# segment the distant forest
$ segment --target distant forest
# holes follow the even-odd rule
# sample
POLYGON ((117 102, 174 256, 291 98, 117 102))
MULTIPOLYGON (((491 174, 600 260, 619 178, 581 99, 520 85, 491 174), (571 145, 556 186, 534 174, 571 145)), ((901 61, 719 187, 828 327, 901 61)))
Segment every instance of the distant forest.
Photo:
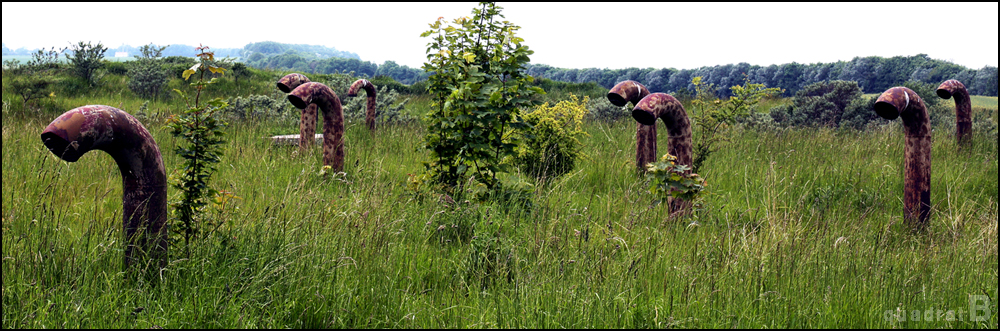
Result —
POLYGON ((972 95, 998 96, 998 68, 988 66, 977 70, 944 61, 932 59, 925 54, 919 54, 914 56, 885 58, 875 56, 854 58, 850 61, 841 61, 833 63, 800 64, 795 62, 781 65, 760 66, 743 63, 680 70, 674 69, 635 68, 619 69, 569 69, 557 68, 546 65, 530 65, 526 72, 533 76, 574 83, 595 82, 605 88, 611 88, 618 82, 625 80, 634 80, 644 84, 651 92, 680 93, 693 93, 695 87, 691 82, 692 78, 702 76, 705 83, 716 84, 718 97, 729 97, 729 87, 743 83, 745 73, 752 82, 785 89, 785 96, 790 96, 805 86, 822 81, 835 80, 856 81, 865 93, 878 93, 911 80, 938 85, 947 79, 956 79, 964 83, 972 95))
MULTIPOLYGON (((801 64, 796 62, 778 65, 762 66, 745 63, 721 65, 693 69, 651 68, 601 69, 596 68, 578 69, 558 68, 543 64, 527 65, 527 73, 538 78, 544 77, 556 81, 579 83, 593 82, 607 89, 624 80, 634 80, 644 84, 653 92, 662 92, 683 95, 693 93, 692 77, 702 76, 704 82, 716 85, 718 97, 729 97, 729 87, 743 83, 744 73, 752 82, 785 89, 785 96, 791 96, 805 86, 822 81, 835 80, 856 81, 865 93, 877 93, 909 81, 937 84, 949 79, 956 79, 964 83, 972 95, 998 96, 998 72, 996 67, 987 66, 976 70, 945 61, 932 59, 926 53, 913 56, 884 58, 876 56, 858 57, 851 60, 832 63, 801 64)), ((231 57, 259 69, 272 69, 324 74, 353 72, 360 77, 388 76, 404 84, 412 84, 427 78, 429 74, 418 68, 411 68, 388 60, 381 65, 361 60, 356 53, 337 50, 331 47, 312 45, 295 45, 266 41, 248 44, 242 49, 231 48, 213 49, 217 58, 231 57)), ((171 45, 163 51, 164 56, 192 56, 195 46, 171 45)), ((108 49, 107 54, 127 52, 131 55, 139 55, 138 47, 122 46, 108 49)), ((34 50, 20 49, 12 50, 3 44, 3 55, 30 55, 34 50)))

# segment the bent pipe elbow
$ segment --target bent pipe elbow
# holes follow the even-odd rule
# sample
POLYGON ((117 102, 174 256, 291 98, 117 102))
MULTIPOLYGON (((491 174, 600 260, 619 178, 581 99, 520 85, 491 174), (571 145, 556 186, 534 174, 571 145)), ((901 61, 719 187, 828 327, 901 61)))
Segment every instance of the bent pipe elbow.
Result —
POLYGON ((639 123, 647 125, 655 125, 656 119, 661 119, 668 131, 670 142, 670 153, 678 158, 678 163, 690 166, 692 165, 692 139, 690 121, 682 104, 676 98, 664 93, 652 93, 638 102, 632 111, 632 115, 639 123))
POLYGON ((947 99, 954 97, 956 116, 956 139, 960 147, 967 146, 971 141, 971 131, 972 127, 971 110, 971 99, 965 85, 957 80, 947 80, 940 85, 936 91, 936 93, 940 98, 947 99))
POLYGON ((124 264, 126 268, 139 261, 140 250, 152 260, 159 260, 160 267, 165 267, 167 247, 166 225, 167 187, 165 170, 159 148, 147 129, 134 117, 114 107, 99 105, 90 105, 76 108, 66 112, 49 124, 41 134, 41 140, 48 150, 65 161, 76 162, 83 155, 92 150, 102 150, 112 156, 119 168, 123 183, 123 226, 126 238, 124 264))
POLYGON ((325 166, 330 166, 334 171, 339 172, 343 170, 344 158, 344 145, 343 141, 344 129, 344 123, 342 105, 340 100, 334 92, 326 85, 314 82, 310 82, 298 86, 286 97, 296 108, 303 109, 315 104, 324 115, 323 138, 323 161, 325 166))
POLYGON ((377 103, 377 92, 376 88, 372 83, 365 79, 360 79, 353 82, 346 94, 351 97, 356 97, 359 90, 364 89, 366 92, 367 101, 366 108, 366 124, 372 132, 375 128, 375 124, 377 103))
MULTIPOLYGON (((694 170, 689 167, 693 165, 693 146, 690 122, 686 111, 681 103, 673 97, 664 93, 652 93, 640 100, 633 109, 632 115, 639 123, 647 125, 655 125, 656 119, 661 119, 666 127, 669 135, 669 153, 677 158, 677 164, 687 165, 689 169, 684 173, 689 174, 694 170)), ((670 203, 671 214, 684 215, 690 213, 692 202, 679 199, 672 199, 670 203)))
POLYGON ((898 117, 902 120, 906 137, 904 152, 905 171, 904 176, 904 220, 913 230, 925 230, 928 224, 930 208, 931 163, 932 143, 929 118, 923 100, 913 91, 904 87, 894 87, 881 94, 877 100, 874 109, 879 116, 891 120, 898 117))
MULTIPOLYGON (((639 122, 636 127, 636 164, 637 170, 641 175, 645 170, 645 165, 656 160, 657 147, 656 142, 656 138, 657 134, 655 125, 646 125, 639 122)), ((640 83, 631 80, 627 80, 618 83, 608 92, 607 97, 609 101, 615 106, 622 107, 631 102, 634 107, 641 99, 651 94, 646 87, 640 83)))
POLYGON ((608 92, 607 97, 610 102, 616 106, 621 107, 625 106, 629 101, 634 105, 642 99, 650 94, 649 90, 642 84, 631 80, 626 80, 617 84, 608 92))
MULTIPOLYGON (((311 105, 303 110, 300 120, 300 134, 299 145, 300 151, 303 151, 313 144, 316 126, 318 121, 318 113, 316 105, 311 105)), ((281 78, 276 84, 277 88, 284 93, 289 93, 300 85, 311 82, 304 74, 292 73, 281 78)))

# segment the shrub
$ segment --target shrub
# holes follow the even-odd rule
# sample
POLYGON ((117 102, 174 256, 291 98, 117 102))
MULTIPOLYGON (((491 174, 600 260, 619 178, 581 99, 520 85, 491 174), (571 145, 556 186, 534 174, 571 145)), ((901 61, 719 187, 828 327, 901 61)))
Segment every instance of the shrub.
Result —
POLYGON ((95 72, 103 66, 102 59, 104 58, 104 54, 107 49, 100 42, 93 46, 90 42, 85 43, 81 41, 76 45, 71 45, 70 49, 73 55, 65 54, 66 57, 72 64, 73 69, 76 76, 88 82, 93 85, 99 80, 95 78, 95 72))
POLYGON ((792 104, 775 107, 771 109, 772 120, 783 126, 797 126, 818 127, 823 126, 835 128, 839 126, 843 113, 850 103, 862 96, 862 91, 856 81, 825 81, 808 85, 796 93, 792 100, 792 104))
POLYGON ((226 100, 227 106, 223 112, 229 118, 239 120, 269 118, 281 118, 290 114, 297 114, 297 112, 291 112, 288 107, 289 103, 277 100, 268 96, 262 95, 251 95, 244 97, 230 98, 226 100))
POLYGON ((143 57, 135 56, 137 58, 129 64, 128 71, 129 81, 128 88, 142 98, 147 99, 156 98, 162 94, 168 81, 168 72, 163 69, 162 61, 160 59, 162 52, 166 47, 157 47, 153 45, 145 45, 140 48, 143 57))
POLYGON ((582 128, 582 119, 587 113, 586 105, 589 101, 589 96, 580 101, 577 96, 570 94, 570 100, 561 101, 554 106, 550 107, 548 103, 535 107, 533 111, 522 116, 524 120, 531 128, 521 131, 523 137, 518 147, 516 156, 511 159, 519 166, 522 172, 542 181, 557 178, 571 171, 582 154, 580 150, 582 145, 578 138, 587 134, 582 128))
MULTIPOLYGON (((404 112, 405 106, 409 99, 399 100, 400 94, 394 89, 390 89, 385 86, 380 86, 376 96, 377 105, 376 108, 376 122, 380 124, 399 123, 406 123, 415 121, 416 117, 410 115, 404 112)), ((367 96, 363 92, 359 92, 358 97, 348 97, 344 100, 345 95, 341 97, 344 102, 344 117, 346 121, 355 122, 364 122, 367 109, 366 105, 367 96)))
POLYGON ((605 97, 599 98, 589 99, 588 104, 587 102, 588 115, 591 119, 609 122, 617 121, 623 118, 631 118, 631 113, 627 106, 618 107, 613 104, 605 97))

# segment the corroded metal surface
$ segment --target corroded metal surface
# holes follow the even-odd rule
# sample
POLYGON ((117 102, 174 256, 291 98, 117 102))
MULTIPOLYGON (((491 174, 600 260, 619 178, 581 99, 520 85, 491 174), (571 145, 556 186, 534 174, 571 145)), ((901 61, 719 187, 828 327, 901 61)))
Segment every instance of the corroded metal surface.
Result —
POLYGON ((898 117, 902 120, 906 137, 904 152, 905 157, 904 192, 904 220, 913 229, 922 230, 927 227, 930 208, 931 160, 932 144, 930 123, 926 108, 921 98, 913 91, 904 87, 894 87, 881 94, 873 108, 881 117, 892 120, 898 117))
POLYGON ((371 131, 374 131, 375 127, 376 109, 376 99, 377 91, 375 86, 365 79, 359 79, 352 84, 346 94, 351 97, 355 97, 360 89, 364 89, 367 95, 366 124, 371 131))
MULTIPOLYGON (((640 100, 633 109, 632 115, 640 124, 655 125, 656 119, 661 119, 667 128, 669 136, 669 153, 677 158, 676 163, 683 165, 692 166, 693 160, 692 152, 693 148, 691 126, 687 113, 682 104, 676 98, 664 93, 652 93, 640 100)), ((691 202, 680 199, 672 199, 670 203, 671 214, 686 214, 690 212, 691 202)), ((690 169, 685 173, 690 174, 690 169)))
POLYGON ((297 108, 303 109, 312 104, 317 105, 324 115, 323 138, 323 163, 330 166, 336 172, 343 171, 345 153, 344 148, 344 121, 341 101, 335 93, 327 86, 321 83, 311 82, 297 86, 288 96, 288 100, 297 108))
POLYGON ((972 128, 971 109, 971 101, 970 96, 964 84, 956 80, 947 80, 938 87, 936 94, 943 99, 950 99, 953 95, 956 109, 956 139, 960 149, 967 148, 971 143, 971 132, 972 128))
POLYGON ((166 174, 158 146, 150 134, 138 120, 121 110, 104 105, 90 105, 73 109, 61 115, 48 125, 41 134, 41 140, 52 153, 68 162, 75 162, 84 154, 91 150, 103 150, 113 157, 119 168, 123 182, 123 227, 126 239, 124 262, 126 268, 143 261, 143 256, 151 261, 157 261, 160 268, 166 267, 167 240, 166 217, 167 195, 166 174))
MULTIPOLYGON (((640 173, 645 171, 645 165, 656 160, 657 143, 656 138, 657 134, 655 125, 648 125, 637 122, 636 137, 636 166, 640 173)), ((640 83, 631 80, 627 80, 617 84, 611 89, 607 95, 608 100, 613 104, 620 107, 627 105, 630 101, 634 105, 638 103, 641 99, 651 94, 646 87, 640 83)))
MULTIPOLYGON (((312 137, 315 133, 316 126, 318 122, 317 105, 311 104, 303 110, 300 121, 300 138, 298 141, 300 151, 304 151, 313 144, 313 140, 306 137, 312 137)), ((281 78, 276 84, 278 89, 285 93, 289 93, 302 84, 311 82, 306 76, 296 73, 292 73, 281 78)))

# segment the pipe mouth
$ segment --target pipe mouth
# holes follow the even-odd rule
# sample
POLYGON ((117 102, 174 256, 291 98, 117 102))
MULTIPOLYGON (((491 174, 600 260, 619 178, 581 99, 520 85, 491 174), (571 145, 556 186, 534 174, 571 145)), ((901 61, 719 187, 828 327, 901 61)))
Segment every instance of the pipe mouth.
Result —
POLYGON ((303 99, 295 95, 289 94, 287 98, 295 107, 300 109, 304 109, 309 105, 303 99))
POLYGON ((941 98, 945 99, 949 99, 952 97, 952 93, 946 89, 942 89, 944 88, 936 90, 936 94, 941 98))
POLYGON ((607 97, 612 104, 619 107, 622 107, 626 105, 628 101, 624 97, 617 93, 609 93, 608 92, 607 97))
POLYGON ((43 143, 51 153, 68 162, 76 162, 83 154, 78 152, 78 148, 62 137, 53 132, 45 132, 40 135, 43 143))
POLYGON ((899 111, 896 106, 891 103, 883 101, 879 101, 874 105, 874 109, 877 114, 882 117, 888 120, 893 120, 899 117, 899 111))
POLYGON ((637 108, 632 110, 632 115, 635 120, 641 124, 646 125, 655 125, 656 117, 651 113, 641 109, 637 108))
POLYGON ((283 83, 279 82, 276 84, 278 89, 284 93, 289 93, 293 90, 290 87, 283 83))

